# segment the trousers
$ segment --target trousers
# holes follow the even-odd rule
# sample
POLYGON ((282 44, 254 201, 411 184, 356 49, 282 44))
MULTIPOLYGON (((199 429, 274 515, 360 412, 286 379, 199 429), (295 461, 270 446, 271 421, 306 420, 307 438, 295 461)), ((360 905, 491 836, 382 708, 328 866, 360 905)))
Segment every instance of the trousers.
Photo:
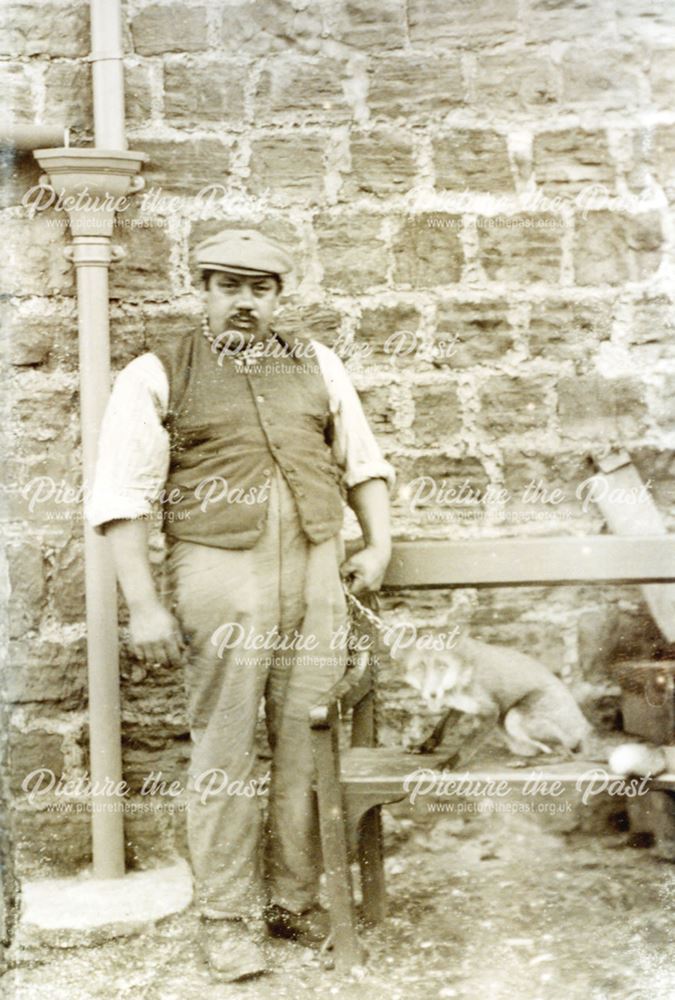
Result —
POLYGON ((317 545, 310 542, 302 530, 292 493, 275 466, 265 528, 253 549, 230 550, 182 541, 170 542, 167 558, 168 580, 173 607, 188 644, 184 676, 192 749, 186 785, 188 843, 198 911, 207 917, 256 919, 268 902, 298 913, 316 904, 321 864, 308 713, 311 706, 345 673, 346 661, 343 638, 347 625, 347 610, 339 572, 343 549, 339 534, 317 545), (262 784, 253 777, 256 764, 256 731, 262 699, 268 740, 271 751, 266 826, 263 831, 262 784))

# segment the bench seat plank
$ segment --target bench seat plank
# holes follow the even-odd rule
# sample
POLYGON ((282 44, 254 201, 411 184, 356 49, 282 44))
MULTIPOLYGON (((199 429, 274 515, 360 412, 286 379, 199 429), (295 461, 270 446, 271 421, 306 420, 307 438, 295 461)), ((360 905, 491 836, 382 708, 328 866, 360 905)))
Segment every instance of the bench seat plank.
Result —
POLYGON ((472 540, 399 541, 393 547, 393 552, 383 585, 388 589, 414 589, 453 587, 489 587, 515 585, 534 586, 611 582, 616 583, 675 582, 675 537, 641 536, 560 536, 526 539, 501 538, 472 540))
MULTIPOLYGON (((406 777, 417 771, 436 771, 443 761, 443 754, 414 754, 396 749, 355 747, 341 752, 341 782, 348 784, 351 793, 404 793, 406 777)), ((611 772, 606 764, 584 760, 565 761, 552 764, 543 763, 529 764, 525 767, 509 765, 508 761, 493 759, 489 761, 472 761, 470 767, 455 771, 445 768, 437 773, 446 781, 457 781, 461 779, 494 783, 505 780, 512 786, 521 786, 535 777, 551 781, 558 780, 564 784, 582 787, 594 781, 599 783, 603 771, 609 780, 622 780, 611 772)), ((675 773, 664 773, 650 780, 649 788, 675 788, 675 773)))

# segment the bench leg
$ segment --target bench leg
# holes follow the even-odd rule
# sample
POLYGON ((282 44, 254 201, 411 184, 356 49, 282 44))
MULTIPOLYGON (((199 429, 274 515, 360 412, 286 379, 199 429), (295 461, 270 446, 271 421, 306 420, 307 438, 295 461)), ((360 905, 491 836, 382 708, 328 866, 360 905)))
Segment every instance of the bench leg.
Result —
POLYGON ((364 952, 358 939, 347 845, 347 840, 342 800, 342 793, 338 776, 335 772, 335 755, 332 745, 335 735, 333 730, 327 729, 313 732, 314 753, 316 766, 320 832, 336 968, 342 972, 364 961, 364 952))
POLYGON ((358 856, 360 865, 364 921, 369 924, 377 924, 386 918, 386 894, 384 870, 380 807, 376 806, 368 811, 362 819, 358 837, 358 856))

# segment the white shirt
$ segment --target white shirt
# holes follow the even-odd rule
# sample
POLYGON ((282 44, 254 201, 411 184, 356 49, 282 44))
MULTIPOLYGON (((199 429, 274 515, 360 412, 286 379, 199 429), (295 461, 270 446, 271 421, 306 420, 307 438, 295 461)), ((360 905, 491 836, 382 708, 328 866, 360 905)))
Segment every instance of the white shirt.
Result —
MULTIPOLYGON (((163 425, 168 410, 169 392, 168 378, 162 363, 154 353, 148 352, 131 361, 116 378, 101 426, 98 458, 92 491, 85 503, 85 517, 95 529, 113 519, 133 519, 152 513, 155 499, 166 483, 170 460, 169 433, 163 425)), ((342 473, 342 485, 348 489, 371 478, 384 478, 391 490, 395 475, 392 467, 383 457, 365 416, 358 396, 342 362, 334 351, 317 341, 312 341, 329 396, 329 406, 334 422, 333 458, 342 473)))

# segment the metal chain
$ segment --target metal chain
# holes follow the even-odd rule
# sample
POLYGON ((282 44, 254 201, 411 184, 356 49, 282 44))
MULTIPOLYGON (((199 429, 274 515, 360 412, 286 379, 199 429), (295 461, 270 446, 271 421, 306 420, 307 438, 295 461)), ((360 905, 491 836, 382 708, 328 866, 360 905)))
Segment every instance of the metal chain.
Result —
POLYGON ((390 627, 373 611, 361 602, 358 597, 349 591, 343 583, 343 587, 347 600, 354 605, 373 626, 381 633, 390 631, 390 627))
MULTIPOLYGON (((373 696, 373 726, 374 746, 379 745, 379 733, 381 714, 381 695, 378 680, 378 663, 376 649, 371 649, 369 653, 373 696)), ((382 633, 389 631, 389 627, 373 610, 369 608, 355 595, 351 593, 343 582, 343 587, 347 602, 363 616, 377 632, 382 633)), ((374 602, 378 600, 374 593, 370 595, 374 602)), ((353 622, 355 616, 351 616, 353 622)))

